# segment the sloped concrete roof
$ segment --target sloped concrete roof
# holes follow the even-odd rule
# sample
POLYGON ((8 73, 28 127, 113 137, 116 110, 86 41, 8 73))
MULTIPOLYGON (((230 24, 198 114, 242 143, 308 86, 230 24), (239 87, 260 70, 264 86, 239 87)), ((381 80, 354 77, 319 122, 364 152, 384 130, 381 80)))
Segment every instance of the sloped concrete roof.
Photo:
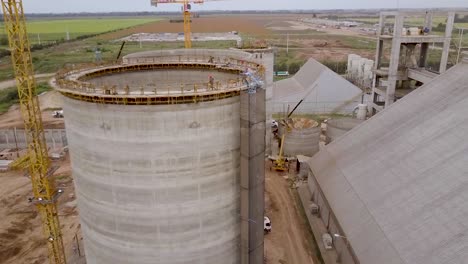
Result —
POLYGON ((388 263, 423 264, 466 264, 468 260, 468 62, 464 62, 415 91, 327 146, 308 162, 312 170, 354 251, 362 264, 388 263))
POLYGON ((304 112, 308 113, 321 112, 350 112, 360 102, 362 90, 346 80, 320 63, 311 58, 300 70, 297 74, 290 78, 276 82, 273 88, 273 96, 274 112, 281 111, 282 104, 291 104, 293 106, 305 97, 304 103, 297 109, 298 113, 304 112))

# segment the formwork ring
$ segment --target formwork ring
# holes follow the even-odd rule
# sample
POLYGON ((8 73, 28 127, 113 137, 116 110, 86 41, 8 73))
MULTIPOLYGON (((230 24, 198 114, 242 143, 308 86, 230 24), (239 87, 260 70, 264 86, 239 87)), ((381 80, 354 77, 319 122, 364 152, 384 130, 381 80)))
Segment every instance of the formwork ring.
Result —
MULTIPOLYGON (((205 63, 150 63, 145 64, 122 65, 80 70, 67 73, 57 76, 52 82, 53 86, 63 95, 69 98, 81 101, 104 104, 125 105, 154 105, 187 104, 214 101, 239 96, 242 91, 249 89, 241 77, 244 68, 234 65, 224 65, 205 63), (225 83, 218 82, 210 86, 205 83, 180 84, 180 90, 171 90, 170 87, 155 89, 152 91, 146 91, 142 88, 140 94, 130 93, 128 91, 118 91, 113 87, 105 87, 107 86, 96 87, 87 81, 93 78, 115 74, 141 71, 162 70, 168 69, 209 70, 230 73, 239 75, 238 78, 229 80, 225 83), (186 86, 193 87, 193 90, 184 90, 186 86)), ((257 69, 261 73, 260 64, 257 69)))

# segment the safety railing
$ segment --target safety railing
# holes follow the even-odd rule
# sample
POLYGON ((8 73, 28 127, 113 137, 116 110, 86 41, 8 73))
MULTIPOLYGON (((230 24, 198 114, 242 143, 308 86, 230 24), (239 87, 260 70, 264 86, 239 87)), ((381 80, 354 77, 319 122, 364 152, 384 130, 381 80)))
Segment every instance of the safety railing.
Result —
POLYGON ((242 75, 243 70, 240 66, 250 69, 254 66, 253 71, 259 76, 264 77, 264 70, 263 66, 253 63, 229 63, 222 65, 214 63, 188 63, 190 62, 176 63, 161 62, 157 63, 135 64, 101 67, 90 69, 76 69, 72 71, 63 73, 58 75, 53 83, 62 94, 71 98, 91 102, 111 104, 133 104, 137 105, 144 104, 169 104, 190 103, 217 100, 239 95, 241 91, 248 89, 248 79, 242 75), (213 79, 206 82, 200 83, 157 84, 155 83, 137 87, 110 85, 103 84, 97 85, 86 81, 98 77, 108 75, 127 72, 158 70, 163 70, 165 69, 198 69, 211 70, 232 73, 239 77, 226 80, 217 81, 213 79))

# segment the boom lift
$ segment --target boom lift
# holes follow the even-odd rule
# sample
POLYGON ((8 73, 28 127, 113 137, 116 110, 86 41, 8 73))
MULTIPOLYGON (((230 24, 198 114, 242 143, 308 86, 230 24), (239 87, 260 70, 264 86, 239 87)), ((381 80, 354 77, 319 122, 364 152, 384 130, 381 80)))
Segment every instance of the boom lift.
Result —
POLYGON ((19 98, 20 109, 23 118, 28 147, 28 156, 29 160, 28 167, 30 177, 34 196, 31 200, 37 207, 42 219, 43 225, 43 230, 47 238, 50 264, 65 264, 66 260, 56 204, 57 197, 63 192, 57 190, 51 177, 50 164, 44 133, 41 114, 38 100, 36 92, 36 85, 33 68, 29 42, 27 34, 22 0, 2 0, 2 6, 5 23, 5 28, 8 36, 12 62, 15 74, 19 98))
MULTIPOLYGON (((291 131, 292 128, 290 127, 289 122, 290 118, 297 109, 315 88, 316 88, 317 84, 315 84, 296 105, 291 112, 287 113, 289 114, 282 120, 279 123, 284 126, 284 129, 283 134, 281 138, 279 155, 278 156, 276 160, 274 160, 273 164, 273 168, 277 171, 285 171, 289 168, 286 165, 286 159, 284 156, 284 143, 286 134, 291 131)), ((288 110, 289 111, 289 107, 288 110)))

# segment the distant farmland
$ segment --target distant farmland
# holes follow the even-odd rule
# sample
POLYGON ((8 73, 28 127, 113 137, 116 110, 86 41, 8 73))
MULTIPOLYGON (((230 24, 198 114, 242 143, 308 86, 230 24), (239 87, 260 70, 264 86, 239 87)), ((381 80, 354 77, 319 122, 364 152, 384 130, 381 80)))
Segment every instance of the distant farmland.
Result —
MULTIPOLYGON (((71 19, 49 20, 33 20, 26 22, 31 43, 45 42, 57 40, 67 39, 67 31, 71 40, 81 36, 90 35, 113 31, 132 27, 157 21, 157 18, 101 18, 103 19, 95 18, 91 18, 87 19, 71 19)), ((0 36, 5 37, 5 31, 3 23, 0 26, 0 36)))

